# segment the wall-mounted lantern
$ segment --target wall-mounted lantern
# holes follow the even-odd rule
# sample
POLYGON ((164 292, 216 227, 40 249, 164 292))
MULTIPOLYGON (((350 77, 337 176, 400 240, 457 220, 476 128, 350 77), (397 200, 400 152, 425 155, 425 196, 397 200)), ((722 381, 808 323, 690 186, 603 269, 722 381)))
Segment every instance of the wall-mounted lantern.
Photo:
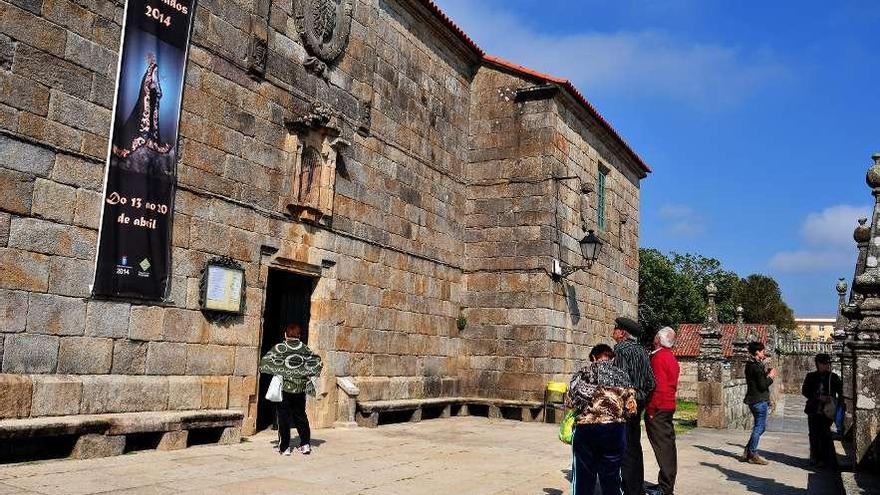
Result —
POLYGON ((601 250, 602 242, 594 233, 594 230, 590 229, 584 237, 579 242, 579 244, 585 264, 572 266, 561 266, 559 260, 554 260, 553 272, 552 273, 555 278, 563 278, 577 271, 589 269, 598 258, 601 250))

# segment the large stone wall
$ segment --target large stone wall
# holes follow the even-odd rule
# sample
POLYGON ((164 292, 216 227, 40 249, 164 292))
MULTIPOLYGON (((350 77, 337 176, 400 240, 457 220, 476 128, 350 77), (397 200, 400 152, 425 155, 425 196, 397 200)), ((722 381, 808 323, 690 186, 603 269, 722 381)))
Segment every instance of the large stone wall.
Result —
POLYGON ((610 342, 609 333, 616 315, 636 315, 637 284, 638 180, 634 171, 600 143, 593 130, 576 118, 568 102, 551 92, 540 98, 521 98, 517 93, 538 83, 496 67, 483 67, 477 72, 472 89, 466 239, 466 292, 468 327, 462 334, 473 371, 466 379, 466 389, 480 395, 500 393, 505 398, 540 399, 543 386, 548 380, 564 380, 583 364, 590 346, 601 341, 610 342), (582 211, 595 230, 596 196, 584 198, 580 190, 581 182, 595 187, 600 162, 610 168, 605 209, 609 212, 606 232, 598 232, 605 244, 596 266, 558 281, 550 273, 554 258, 566 265, 584 264, 578 243, 584 233, 581 227, 582 204, 590 205, 582 211), (621 213, 631 220, 626 226, 619 225, 621 213), (618 232, 627 233, 622 244, 618 232))
POLYGON ((696 359, 692 358, 679 358, 680 372, 678 389, 677 394, 678 399, 689 401, 697 401, 698 365, 696 359))
POLYGON ((780 388, 782 393, 800 395, 802 385, 807 373, 815 371, 815 355, 785 354, 778 356, 778 364, 782 378, 780 388))
MULTIPOLYGON (((462 175, 470 64, 425 28, 401 5, 356 3, 349 48, 326 81, 302 69, 306 54, 294 29, 290 2, 272 4, 266 81, 247 78, 244 55, 256 2, 199 3, 184 93, 181 126, 182 158, 174 222, 173 275, 169 305, 145 306, 89 299, 106 145, 122 7, 112 3, 82 6, 63 0, 55 2, 2 3, 4 41, 3 204, 0 261, 5 312, 3 372, 69 374, 88 396, 93 379, 153 391, 148 397, 167 397, 168 377, 205 376, 175 381, 195 397, 201 391, 219 399, 201 407, 242 407, 252 400, 261 331, 260 320, 267 269, 277 258, 319 267, 325 258, 336 263, 321 277, 312 308, 311 344, 326 357, 328 375, 401 376, 455 376, 458 351, 453 322, 459 312, 464 198, 462 175), (289 195, 296 138, 285 129, 284 119, 315 100, 329 102, 339 113, 344 137, 352 142, 336 186, 333 232, 287 221, 282 200, 289 195), (246 266, 247 314, 229 327, 208 323, 198 311, 198 279, 207 259, 218 254, 230 256, 246 266), (369 137, 353 132, 367 101, 372 105, 369 137), (271 261, 260 257, 262 244, 279 250, 271 261)), ((115 406, 87 406, 85 397, 82 408, 70 412, 115 412, 115 406)), ((145 410, 172 408, 173 404, 152 402, 125 406, 145 410)), ((420 382, 406 392, 412 395, 424 393, 420 382)), ((107 387, 96 386, 94 394, 107 393, 107 387)), ((328 407, 323 424, 335 409, 328 407)))
POLYGON ((514 102, 509 92, 535 82, 481 64, 477 55, 419 0, 355 1, 349 45, 324 79, 303 68, 307 53, 295 28, 292 1, 226 0, 198 3, 187 72, 180 129, 182 149, 174 216, 171 297, 161 305, 91 299, 90 293, 123 3, 80 0, 0 0, 0 357, 1 385, 13 398, 0 417, 203 408, 242 408, 246 414, 245 432, 255 428, 258 359, 268 272, 275 267, 317 277, 311 308, 309 343, 325 359, 325 395, 309 405, 317 427, 336 420, 335 376, 354 376, 365 399, 408 398, 466 393, 512 398, 539 397, 546 379, 564 377, 582 362, 587 346, 606 337, 615 314, 636 314, 639 174, 577 104, 562 93, 538 101, 514 102), (326 226, 304 224, 286 215, 299 139, 284 123, 316 102, 330 106, 347 147, 337 174, 331 222, 326 226), (577 265, 580 230, 576 184, 552 178, 573 174, 594 185, 599 162, 609 168, 606 244, 597 265, 560 283, 548 275, 554 256, 577 265), (246 314, 226 326, 208 322, 198 309, 199 278, 208 258, 229 255, 246 267, 246 314), (254 77, 247 54, 252 36, 265 36, 269 49, 264 77, 254 77), (469 322, 460 335, 455 318, 464 314, 469 322))

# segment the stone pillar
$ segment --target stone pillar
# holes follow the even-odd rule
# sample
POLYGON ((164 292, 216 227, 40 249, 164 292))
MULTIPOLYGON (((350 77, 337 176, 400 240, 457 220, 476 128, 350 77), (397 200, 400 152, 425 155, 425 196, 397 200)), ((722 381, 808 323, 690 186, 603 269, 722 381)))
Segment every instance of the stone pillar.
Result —
MULTIPOLYGON (((852 449, 857 469, 876 472, 880 465, 880 153, 872 156, 874 163, 868 171, 866 180, 875 198, 875 202, 864 259, 864 270, 860 273, 858 264, 853 286, 853 304, 847 308, 846 316, 851 321, 844 344, 850 355, 852 367, 846 381, 851 381, 854 406, 852 417, 852 449)), ((864 234, 858 228, 856 234, 864 234)))
MULTIPOLYGON (((840 352, 841 370, 841 375, 843 382, 843 393, 846 412, 845 417, 845 428, 848 432, 853 425, 855 406, 855 387, 854 358, 852 350, 847 346, 845 342, 855 339, 855 333, 858 322, 852 320, 856 310, 856 302, 863 297, 853 289, 850 293, 849 302, 843 311, 843 316, 848 320, 843 329, 843 344, 840 352)), ((853 287, 855 284, 855 279, 865 271, 868 247, 871 237, 871 230, 867 223, 867 218, 860 218, 853 234, 853 238, 858 248, 858 256, 853 277, 853 287)))
POLYGON ((745 365, 748 359, 748 353, 747 346, 748 342, 743 317, 743 306, 737 306, 736 311, 737 318, 736 323, 736 332, 732 344, 733 349, 731 363, 731 376, 736 379, 745 379, 745 365))
POLYGON ((846 336, 846 327, 848 323, 847 319, 844 315, 844 311, 846 306, 845 297, 848 290, 848 286, 844 278, 840 278, 836 286, 838 294, 838 298, 837 317, 834 325, 832 351, 833 359, 837 360, 837 371, 842 377, 844 376, 842 358, 844 343, 846 336))
POLYGON ((711 282, 707 287, 708 302, 706 317, 700 332, 701 339, 700 352, 698 358, 698 387, 697 391, 698 403, 698 426, 708 428, 726 428, 724 392, 724 384, 730 373, 729 367, 723 357, 722 351, 720 326, 718 322, 715 300, 717 289, 711 282))

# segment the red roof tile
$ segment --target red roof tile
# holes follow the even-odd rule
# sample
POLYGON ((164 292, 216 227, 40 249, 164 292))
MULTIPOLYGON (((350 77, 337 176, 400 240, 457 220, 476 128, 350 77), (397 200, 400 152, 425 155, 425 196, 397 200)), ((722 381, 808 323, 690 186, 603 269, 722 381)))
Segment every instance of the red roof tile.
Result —
POLYGON ((555 76, 539 72, 524 66, 508 61, 496 56, 486 54, 482 49, 431 0, 421 0, 426 7, 439 18, 441 22, 445 25, 481 57, 484 63, 502 67, 514 72, 536 79, 557 84, 561 86, 592 116, 597 119, 600 124, 624 150, 642 169, 646 173, 653 172, 647 164, 632 148, 612 126, 569 80, 555 76))
MULTIPOLYGON (((678 357, 695 357, 699 356, 699 349, 702 339, 698 332, 702 329, 702 324, 680 324, 676 336, 676 344, 673 350, 674 354, 678 357)), ((729 358, 732 354, 732 342, 736 332, 736 324, 720 324, 722 337, 721 335, 722 350, 725 357, 729 358)), ((747 336, 750 332, 758 337, 758 341, 766 344, 771 326, 760 324, 745 324, 747 336)))
POLYGON ((481 57, 485 56, 485 52, 459 27, 433 0, 422 0, 422 3, 434 14, 440 19, 442 23, 455 33, 458 37, 481 57))

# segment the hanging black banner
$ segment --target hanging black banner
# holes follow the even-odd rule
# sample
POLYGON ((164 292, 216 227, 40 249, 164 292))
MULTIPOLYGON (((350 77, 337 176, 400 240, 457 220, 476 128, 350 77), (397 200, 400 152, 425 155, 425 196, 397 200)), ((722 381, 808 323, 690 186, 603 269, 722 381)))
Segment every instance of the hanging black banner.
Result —
POLYGON ((124 24, 110 144, 109 148, 93 295, 158 300, 166 298, 170 288, 172 219, 175 196, 178 128, 191 25, 195 10, 195 0, 128 0, 124 24))

